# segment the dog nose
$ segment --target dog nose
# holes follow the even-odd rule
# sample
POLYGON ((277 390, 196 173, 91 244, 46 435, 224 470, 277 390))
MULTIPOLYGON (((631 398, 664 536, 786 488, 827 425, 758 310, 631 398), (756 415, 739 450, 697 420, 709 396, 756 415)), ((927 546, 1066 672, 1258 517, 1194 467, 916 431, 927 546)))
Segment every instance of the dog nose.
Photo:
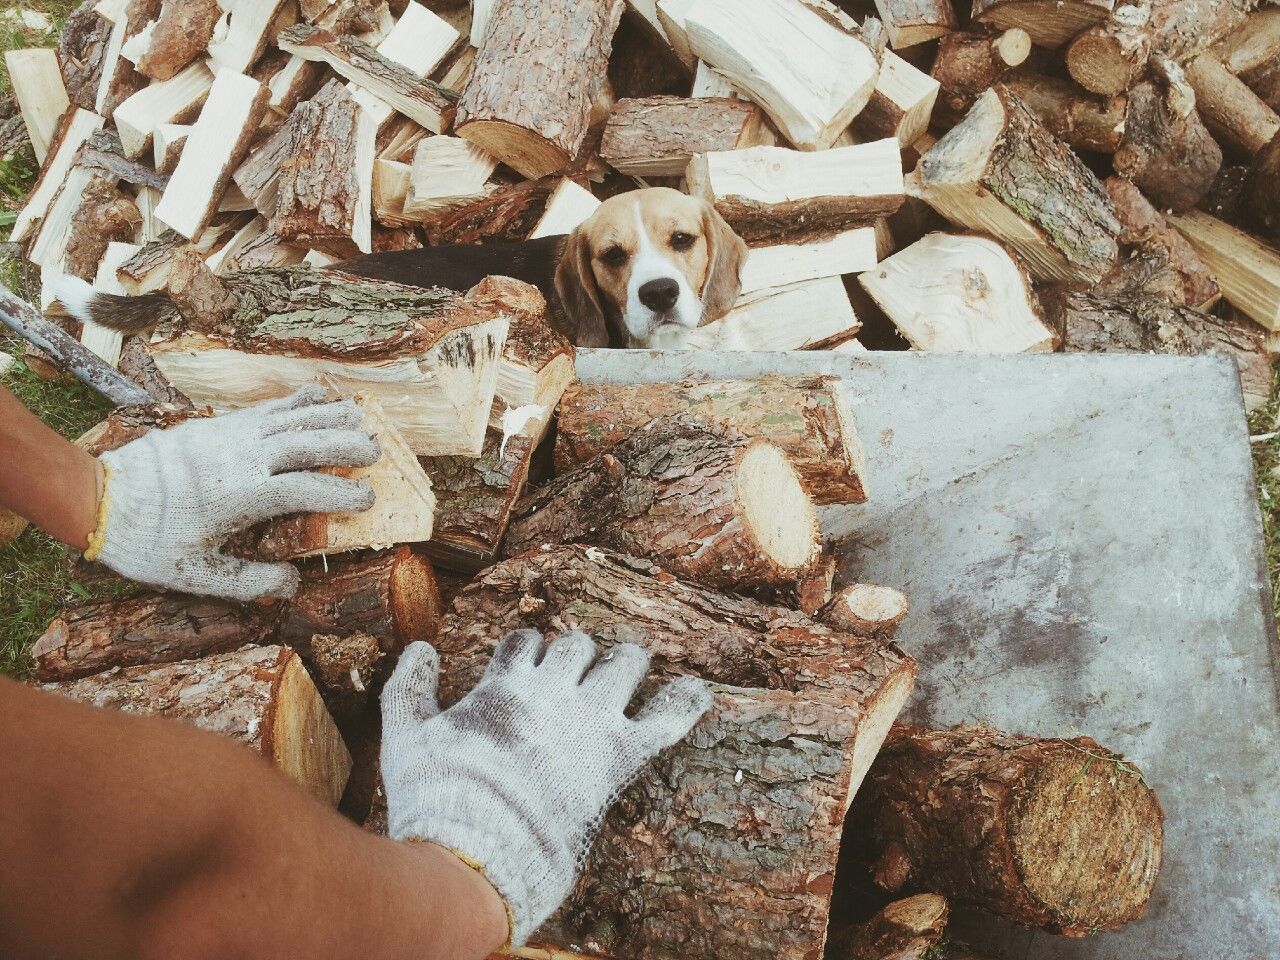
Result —
POLYGON ((665 312, 671 309, 679 299, 680 289, 678 282, 671 278, 662 278, 645 282, 638 290, 638 295, 642 304, 656 312, 665 312))

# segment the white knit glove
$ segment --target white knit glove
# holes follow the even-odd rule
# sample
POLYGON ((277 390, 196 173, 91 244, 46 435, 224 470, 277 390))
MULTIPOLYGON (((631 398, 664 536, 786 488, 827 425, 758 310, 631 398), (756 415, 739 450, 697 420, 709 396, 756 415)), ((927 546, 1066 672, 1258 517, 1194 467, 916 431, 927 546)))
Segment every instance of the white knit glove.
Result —
POLYGON ((310 471, 323 466, 369 466, 382 455, 379 445, 362 426, 362 413, 353 401, 328 402, 323 387, 304 387, 290 396, 212 418, 192 420, 171 429, 157 429, 99 458, 106 468, 106 484, 86 558, 99 561, 125 577, 165 589, 245 601, 266 597, 291 597, 300 579, 292 564, 252 562, 227 555, 220 549, 230 535, 258 522, 288 513, 361 511, 373 506, 374 494, 366 483, 310 471))
POLYGON ((648 671, 648 652, 633 644, 618 644, 599 657, 592 638, 575 631, 544 644, 538 631, 524 630, 509 634, 497 647, 482 679, 466 697, 442 713, 437 702, 439 659, 431 645, 421 642, 408 646, 382 695, 383 729, 381 760, 391 838, 430 841, 450 849, 481 871, 507 903, 511 919, 511 947, 519 946, 558 908, 569 893, 604 814, 646 763, 664 749, 682 740, 712 703, 706 683, 688 675, 666 683, 631 719, 623 712, 648 671))

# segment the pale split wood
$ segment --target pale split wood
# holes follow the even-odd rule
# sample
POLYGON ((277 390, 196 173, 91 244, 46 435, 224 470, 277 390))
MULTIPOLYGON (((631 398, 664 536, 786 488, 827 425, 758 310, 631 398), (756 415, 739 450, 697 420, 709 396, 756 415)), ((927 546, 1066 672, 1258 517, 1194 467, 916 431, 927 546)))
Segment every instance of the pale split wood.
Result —
POLYGON ((258 81, 229 69, 222 69, 215 77, 199 117, 188 135, 186 145, 154 214, 183 237, 193 239, 202 232, 212 219, 234 171, 244 158, 267 106, 268 89, 258 81))
POLYGON ((78 152, 92 134, 103 127, 105 121, 100 115, 77 107, 66 112, 59 123, 50 144, 50 154, 24 208, 18 213, 11 232, 11 239, 16 242, 30 240, 33 231, 41 223, 72 169, 78 152))
POLYGON ((1029 279, 1019 261, 998 242, 985 236, 932 233, 859 276, 860 284, 891 320, 913 348, 926 351, 1003 352, 1051 352, 1057 340, 1044 321, 1029 279))
POLYGON ((165 228, 155 216, 154 211, 162 196, 161 191, 153 187, 145 186, 139 186, 136 192, 136 201, 142 220, 134 242, 145 245, 155 240, 164 232, 165 228))
POLYGON ((192 129, 191 125, 164 123, 157 126, 153 133, 153 160, 156 171, 162 174, 171 174, 176 167, 187 139, 192 129))
POLYGON ((151 83, 122 102, 112 114, 126 156, 136 160, 148 147, 155 129, 160 123, 181 123, 193 118, 208 94, 214 79, 213 74, 203 62, 196 61, 168 80, 151 83))
POLYGON ((205 258, 206 266, 217 276, 226 275, 240 268, 236 259, 239 254, 267 231, 268 225, 263 217, 255 216, 241 227, 224 243, 220 247, 205 258))
POLYGON ((1085 30, 1107 19, 1116 0, 973 0, 973 20, 1005 29, 1015 27, 1026 30, 1036 45, 1055 49, 1069 41, 1085 30))
MULTIPOLYGON (((376 47, 377 53, 394 63, 406 68, 419 77, 426 77, 434 71, 459 42, 460 34, 454 27, 418 2, 409 2, 393 27, 376 47)), ((349 87, 362 107, 369 111, 380 131, 395 115, 395 109, 352 81, 349 87)))
POLYGON ((588 190, 570 178, 562 178, 553 190, 547 201, 544 212, 531 232, 529 238, 536 239, 543 237, 570 233, 588 219, 600 205, 600 201, 588 190))
POLYGON ((746 99, 745 95, 721 74, 703 61, 698 61, 695 69, 691 95, 696 98, 700 97, 738 99, 746 99))
POLYGON ((744 239, 751 241, 789 238, 816 238, 870 222, 897 209, 905 196, 899 143, 892 138, 809 153, 778 147, 760 147, 695 155, 686 174, 690 194, 709 200, 744 239))
POLYGON ((411 165, 408 163, 380 158, 375 160, 371 188, 371 199, 374 218, 383 225, 394 227, 404 226, 412 221, 403 213, 410 186, 411 165))
POLYGON ((751 351, 785 351, 815 348, 833 339, 843 339, 855 335, 861 327, 839 276, 830 276, 756 291, 741 297, 732 310, 722 318, 703 325, 692 331, 687 340, 688 349, 751 351))
POLYGON ((459 137, 441 135, 421 138, 414 152, 409 174, 408 189, 402 208, 403 216, 410 220, 435 211, 450 208, 462 200, 471 200, 483 195, 485 184, 496 168, 497 160, 475 145, 459 137))
POLYGON ((784 136, 799 149, 820 150, 830 147, 871 98, 878 70, 875 55, 856 33, 845 29, 800 0, 700 0, 687 12, 686 25, 692 55, 710 64, 767 111, 784 136))
POLYGON ((208 47, 209 65, 216 73, 225 69, 240 73, 246 72, 255 62, 267 45, 271 28, 286 0, 223 0, 224 14, 214 31, 213 37, 208 47))
POLYGON ((236 740, 278 767, 317 799, 334 807, 340 798, 351 769, 351 757, 312 680, 295 652, 283 646, 255 647, 167 665, 129 667, 71 681, 43 684, 43 689, 102 708, 175 719, 236 740))
POLYGON ((895 49, 912 46, 938 38, 957 29, 958 23, 950 0, 875 0, 875 7, 888 33, 890 45, 895 49))
MULTIPOLYGON (((117 268, 142 248, 136 244, 113 241, 108 243, 106 251, 99 265, 93 285, 96 290, 112 294, 126 294, 116 275, 117 268)), ((95 323, 91 320, 84 320, 80 338, 82 343, 113 367, 118 367, 123 341, 123 334, 95 323)))
POLYGON ((656 7, 656 15, 663 33, 677 56, 688 68, 693 69, 698 60, 691 50, 686 24, 687 13, 698 0, 658 0, 656 7))
POLYGON ((835 234, 828 238, 808 242, 771 244, 751 247, 741 269, 741 294, 745 295, 769 288, 785 286, 790 284, 836 276, 861 273, 874 267, 878 261, 877 231, 875 227, 857 227, 835 234))
POLYGON ((59 121, 70 105, 60 68, 58 53, 53 49, 23 49, 6 51, 5 65, 33 150, 37 163, 43 164, 59 121))
POLYGON ((1211 269, 1226 298, 1236 307, 1270 331, 1280 330, 1280 251, 1244 232, 1200 211, 1189 211, 1184 214, 1168 215, 1169 222, 1185 235, 1211 269))
POLYGON ((914 143, 927 131, 940 87, 939 82, 891 51, 885 51, 872 97, 856 122, 860 130, 873 137, 893 137, 904 148, 914 143))

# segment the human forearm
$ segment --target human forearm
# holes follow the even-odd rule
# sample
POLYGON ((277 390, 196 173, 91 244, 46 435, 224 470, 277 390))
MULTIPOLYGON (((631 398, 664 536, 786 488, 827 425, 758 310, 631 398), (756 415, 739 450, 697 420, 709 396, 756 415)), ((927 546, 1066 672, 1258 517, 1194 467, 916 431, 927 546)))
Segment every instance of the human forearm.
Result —
POLYGON ((55 538, 78 549, 84 549, 96 522, 96 508, 101 488, 101 467, 99 462, 60 436, 31 413, 4 387, 0 386, 0 505, 24 517, 55 538))
POLYGON ((437 847, 396 844, 361 832, 234 743, 175 724, 98 711, 0 680, 0 864, 0 955, 7 957, 190 957, 425 958, 482 958, 506 938, 506 913, 496 893, 480 876, 437 847))

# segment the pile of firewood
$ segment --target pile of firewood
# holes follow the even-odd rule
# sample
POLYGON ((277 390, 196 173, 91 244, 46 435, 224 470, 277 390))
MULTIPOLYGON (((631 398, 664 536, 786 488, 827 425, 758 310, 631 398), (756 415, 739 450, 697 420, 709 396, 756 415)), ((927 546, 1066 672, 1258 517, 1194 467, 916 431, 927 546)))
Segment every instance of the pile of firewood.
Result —
POLYGON ((565 234, 608 196, 644 185, 674 185, 710 200, 751 246, 734 314, 699 330, 696 346, 789 350, 856 350, 894 340, 918 350, 1223 352, 1238 360, 1249 403, 1270 393, 1269 331, 1280 322, 1280 135, 1280 9, 1252 10, 1252 1, 974 0, 972 12, 939 0, 881 0, 877 17, 819 0, 437 0, 90 0, 66 24, 60 49, 9 54, 14 89, 43 172, 12 234, 40 273, 50 317, 143 387, 156 403, 119 411, 80 441, 97 454, 158 428, 320 383, 357 398, 386 455, 359 475, 379 492, 369 514, 291 516, 244 533, 233 546, 242 555, 299 562, 304 585, 293 601, 249 606, 151 593, 65 610, 35 646, 36 677, 53 688, 100 704, 182 718, 241 740, 375 830, 376 695, 406 642, 430 639, 442 653, 444 702, 463 696, 506 630, 583 628, 605 645, 636 639, 653 651, 656 677, 690 671, 713 682, 716 706, 688 740, 657 761, 612 809, 573 895, 535 940, 554 952, 625 958, 813 959, 936 956, 951 902, 1071 936, 1114 927, 1143 915, 1160 865, 1162 812, 1134 766, 1087 738, 1037 740, 981 727, 934 732, 894 726, 918 667, 894 641, 908 601, 888 586, 845 585, 820 538, 816 507, 868 499, 859 441, 837 378, 822 377, 623 386, 585 386, 538 290, 497 276, 464 293, 412 288, 323 269, 360 252, 565 234), (134 338, 58 316, 51 289, 67 273, 119 294, 167 290, 174 309, 149 337, 134 338))

